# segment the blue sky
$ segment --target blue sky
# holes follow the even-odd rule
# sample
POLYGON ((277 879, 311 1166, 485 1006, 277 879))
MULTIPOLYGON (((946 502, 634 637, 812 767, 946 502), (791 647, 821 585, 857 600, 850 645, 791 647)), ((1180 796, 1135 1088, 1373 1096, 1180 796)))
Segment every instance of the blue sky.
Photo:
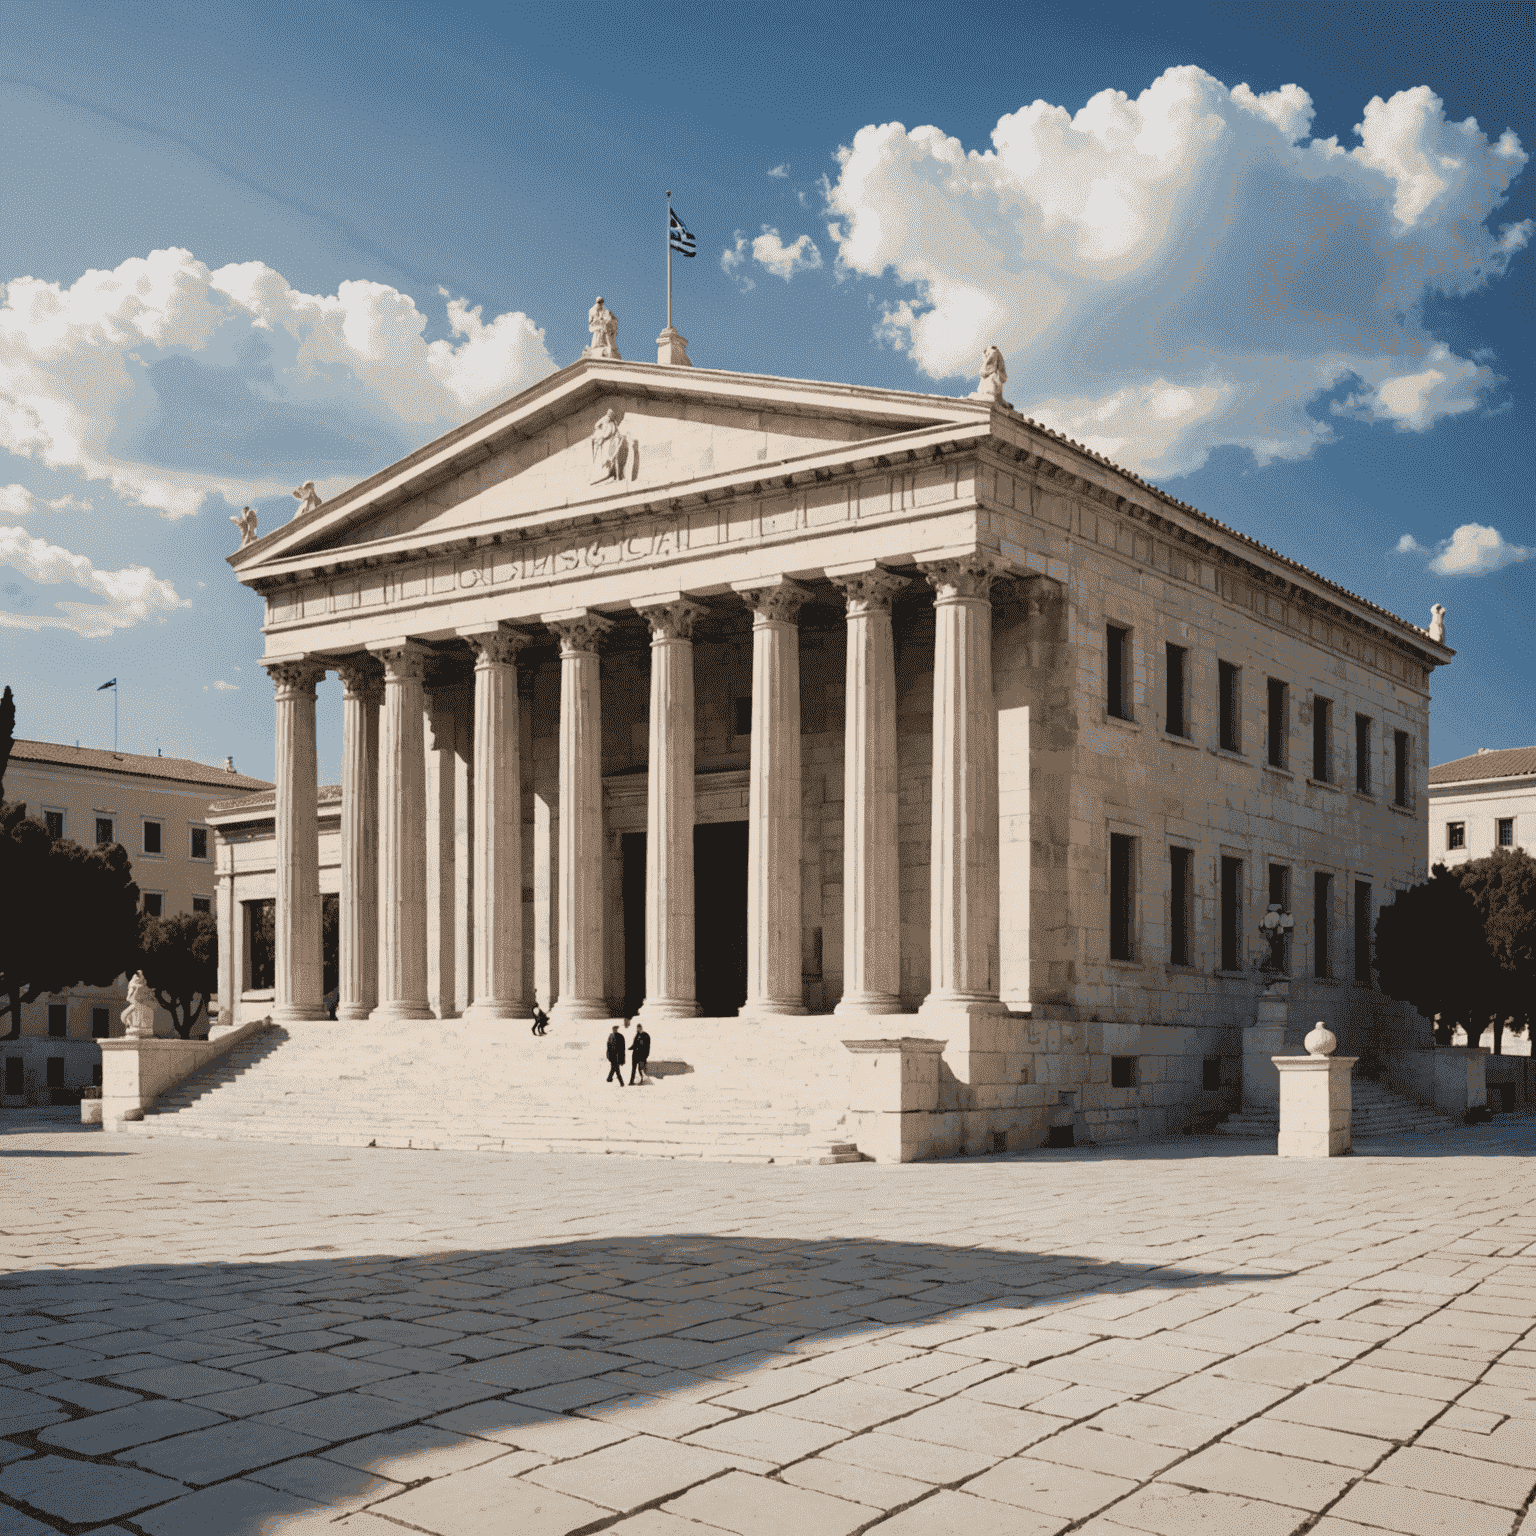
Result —
MULTIPOLYGON (((698 365, 960 394, 971 389, 981 341, 997 339, 1009 359, 1009 398, 1208 512, 1419 624, 1443 601, 1457 661, 1435 677, 1431 759, 1535 741, 1532 266, 1533 5, 1102 5, 570 7, 187 5, 79 6, 56 0, 9 6, 0 116, 7 166, 0 255, 0 679, 16 689, 20 735, 110 745, 109 676, 121 679, 121 746, 271 771, 271 687, 258 666, 260 603, 232 579, 230 515, 250 501, 267 529, 292 514, 291 486, 313 477, 328 495, 579 354, 594 292, 619 313, 621 350, 642 358, 664 321, 663 192, 670 186, 701 253, 676 271, 676 320, 698 365)), ((339 685, 322 688, 321 773, 340 772, 339 685)))

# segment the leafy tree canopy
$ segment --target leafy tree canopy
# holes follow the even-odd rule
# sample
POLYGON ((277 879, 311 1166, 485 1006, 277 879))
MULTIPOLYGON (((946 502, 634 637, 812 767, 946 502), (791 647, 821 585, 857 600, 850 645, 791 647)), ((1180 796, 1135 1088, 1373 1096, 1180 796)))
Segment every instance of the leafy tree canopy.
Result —
POLYGON ((1461 864, 1455 873, 1477 908, 1497 970, 1492 1005, 1499 1018, 1513 1017, 1517 1028, 1527 1027, 1531 1011, 1536 1005, 1536 862, 1526 850, 1499 848, 1486 857, 1461 864))
POLYGON ((216 986, 218 945, 215 919, 208 913, 196 913, 160 918, 144 915, 140 921, 138 941, 140 968, 162 1007, 166 1008, 181 1039, 189 1039, 216 986))

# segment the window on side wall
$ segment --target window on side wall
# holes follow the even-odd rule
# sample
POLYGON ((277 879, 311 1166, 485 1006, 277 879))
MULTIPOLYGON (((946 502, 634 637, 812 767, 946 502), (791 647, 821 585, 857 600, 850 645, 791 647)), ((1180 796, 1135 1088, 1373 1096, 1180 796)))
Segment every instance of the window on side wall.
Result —
POLYGON ((110 1015, 108 1007, 92 1007, 91 1015, 92 1019, 92 1038, 99 1039, 110 1037, 110 1015))
POLYGON ((1314 885, 1313 939, 1314 943, 1314 973, 1317 977, 1326 978, 1331 976, 1331 942, 1332 876, 1326 873, 1315 873, 1314 885))
POLYGON ((1356 881, 1354 885, 1354 937, 1355 945, 1354 968, 1354 981, 1360 985, 1370 985, 1372 979, 1371 956, 1372 922, 1372 885, 1368 882, 1356 881))
POLYGON ((1192 965, 1193 911, 1193 850, 1172 845, 1169 850, 1170 860, 1170 915, 1171 921, 1170 964, 1178 966, 1192 965))
POLYGON ((1406 732, 1396 731, 1394 735, 1394 803, 1401 807, 1407 807, 1409 803, 1409 754, 1410 738, 1406 732))
POLYGON ((1134 961, 1134 861, 1135 839, 1128 835, 1110 834, 1110 957, 1115 960, 1134 961))
POLYGON ((112 818, 98 816, 95 823, 96 831, 95 839, 98 846, 111 844, 115 841, 114 832, 114 823, 112 818))
POLYGON ((1223 856, 1221 862, 1222 971, 1239 971, 1242 967, 1242 893, 1243 859, 1223 856))
POLYGON ((1107 691, 1106 708, 1111 716, 1126 720, 1131 720, 1131 689, 1130 630, 1119 626, 1106 625, 1107 691))
POLYGON ((211 898, 205 897, 192 897, 192 910, 194 914, 211 914, 211 898))
POLYGON ((1186 738, 1190 733, 1187 706, 1187 648, 1169 643, 1166 648, 1166 729, 1169 734, 1186 738))
POLYGON ((1322 698, 1313 698, 1313 779, 1324 783, 1331 782, 1331 725, 1332 701, 1322 698))
MULTIPOLYGON (((1268 906, 1279 906, 1283 913, 1291 912, 1291 869, 1287 865, 1271 863, 1268 868, 1268 906)), ((1291 945, 1292 935, 1288 933, 1285 937, 1282 955, 1282 966, 1285 973, 1289 973, 1291 968, 1291 945)))
POLYGON ((1497 846, 1511 848, 1515 846, 1515 818, 1497 818, 1496 825, 1496 840, 1497 846))
POLYGON ((56 841, 65 838, 65 814, 60 811, 45 811, 44 816, 45 823, 50 838, 56 841))
POLYGON ((48 1035, 52 1038, 65 1038, 67 1034, 68 1009, 66 1004, 50 1004, 48 1008, 48 1035))
POLYGON ((146 820, 143 824, 143 853, 157 855, 163 853, 162 830, 162 822, 146 820))
POLYGON ((1236 753, 1241 751, 1240 730, 1241 707, 1240 702, 1240 668, 1230 662, 1218 661, 1218 675, 1220 746, 1224 750, 1236 753))
POLYGON ((163 895, 159 893, 145 893, 143 897, 143 910, 149 916, 159 919, 163 914, 163 895))
POLYGON ((203 827, 191 827, 190 832, 190 858, 198 860, 205 860, 208 856, 208 830, 203 827))
POLYGON ((1448 850, 1456 850, 1466 848, 1465 822, 1447 822, 1446 827, 1446 846, 1448 850))
POLYGON ((1356 792, 1367 794, 1373 793, 1373 779, 1371 767, 1372 737, 1372 722, 1369 717, 1357 713, 1355 717, 1356 792))
POLYGON ((1288 703, 1288 688, 1285 682, 1271 678, 1268 682, 1267 749, 1267 760, 1270 765, 1279 768, 1285 768, 1288 703))

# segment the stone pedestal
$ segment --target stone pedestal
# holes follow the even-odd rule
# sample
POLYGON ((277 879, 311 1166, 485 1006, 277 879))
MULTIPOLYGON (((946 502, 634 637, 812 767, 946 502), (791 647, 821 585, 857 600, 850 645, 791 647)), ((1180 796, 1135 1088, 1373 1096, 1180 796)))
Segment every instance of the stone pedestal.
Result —
POLYGON ((1245 1028, 1243 1034, 1242 1108, 1245 1113, 1277 1112, 1280 1100, 1280 1079, 1272 1061, 1284 1050, 1289 1006, 1289 982, 1273 982, 1260 998, 1256 1023, 1245 1028))
POLYGON ((940 1064, 946 1040, 905 1037, 843 1041, 852 1058, 849 1077, 849 1106, 860 1151, 880 1162, 910 1162, 932 1155, 932 1114, 938 1108, 940 1064))
POLYGON ((1306 1038, 1308 1056, 1272 1058, 1280 1084, 1278 1154, 1283 1157, 1331 1157, 1351 1152, 1352 1092, 1351 1073, 1357 1058, 1340 1058, 1332 1054, 1338 1042, 1320 1022, 1306 1038))
POLYGON ((688 341, 669 325, 657 338, 658 352, 658 364, 666 366, 692 367, 691 362, 687 354, 688 341))

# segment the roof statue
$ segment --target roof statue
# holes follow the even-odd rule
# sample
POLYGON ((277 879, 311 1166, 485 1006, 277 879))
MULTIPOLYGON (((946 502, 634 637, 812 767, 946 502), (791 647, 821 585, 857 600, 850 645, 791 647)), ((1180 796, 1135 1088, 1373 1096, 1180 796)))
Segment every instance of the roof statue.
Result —
POLYGON ((239 530, 241 537, 240 549, 243 549, 257 540, 257 511, 246 505, 238 516, 233 516, 229 519, 239 530))
POLYGON ((322 504, 322 499, 317 492, 314 480, 308 480, 290 493, 301 503, 294 515, 297 518, 318 509, 322 504))
POLYGON ((1431 621, 1427 631, 1430 639, 1440 643, 1445 643, 1446 632, 1445 619, 1446 610, 1442 604, 1437 603, 1432 606, 1431 613, 1431 621))
POLYGON ((970 398, 979 400, 992 401, 1007 404, 1003 397, 1003 387, 1007 380, 1005 360, 999 348, 994 344, 988 344, 984 350, 979 386, 970 398))
POLYGON ((605 307, 603 296, 598 295, 589 313, 587 322, 592 342, 582 355, 591 358, 621 360, 616 343, 618 323, 616 313, 605 307))

